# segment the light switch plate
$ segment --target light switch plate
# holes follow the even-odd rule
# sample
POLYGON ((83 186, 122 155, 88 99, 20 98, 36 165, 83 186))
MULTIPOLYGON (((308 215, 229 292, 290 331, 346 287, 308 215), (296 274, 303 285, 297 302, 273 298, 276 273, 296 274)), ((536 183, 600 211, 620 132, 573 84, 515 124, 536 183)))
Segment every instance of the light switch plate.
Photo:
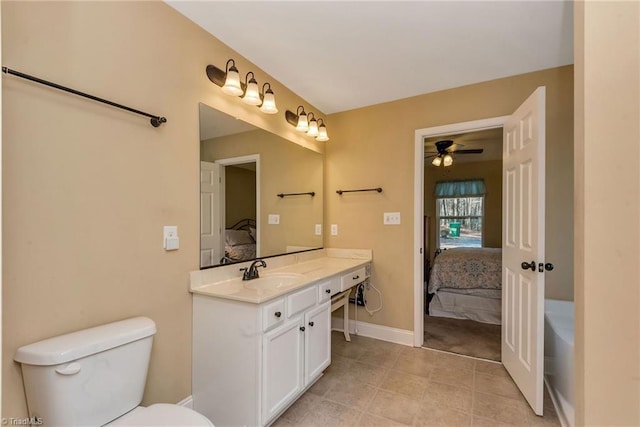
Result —
POLYGON ((315 235, 322 235, 322 224, 315 224, 315 235))
POLYGON ((336 224, 331 224, 331 235, 333 236, 337 236, 338 234, 338 225, 336 224))
POLYGON ((401 224, 401 217, 400 212, 385 212, 383 215, 383 221, 384 225, 397 225, 401 224))
POLYGON ((272 224, 276 225, 280 223, 280 218, 279 214, 269 214, 268 217, 268 224, 272 224))

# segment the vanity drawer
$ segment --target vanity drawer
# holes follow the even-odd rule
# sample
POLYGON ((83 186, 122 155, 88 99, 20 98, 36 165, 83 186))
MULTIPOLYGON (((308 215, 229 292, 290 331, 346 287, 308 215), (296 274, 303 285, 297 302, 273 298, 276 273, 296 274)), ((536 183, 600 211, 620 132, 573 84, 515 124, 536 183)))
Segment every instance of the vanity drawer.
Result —
POLYGON ((263 331, 267 331, 275 326, 282 324, 285 318, 285 302, 283 298, 282 298, 266 304, 262 309, 263 331))
POLYGON ((317 298, 317 292, 318 286, 314 285, 292 294, 286 297, 287 303, 287 316, 291 317, 304 310, 316 304, 317 298))
POLYGON ((323 282, 318 283, 318 296, 319 304, 329 300, 332 296, 340 292, 340 279, 337 277, 335 277, 323 282))
POLYGON ((342 276, 341 279, 341 291, 346 290, 364 281, 367 277, 367 271, 366 267, 362 267, 342 276))

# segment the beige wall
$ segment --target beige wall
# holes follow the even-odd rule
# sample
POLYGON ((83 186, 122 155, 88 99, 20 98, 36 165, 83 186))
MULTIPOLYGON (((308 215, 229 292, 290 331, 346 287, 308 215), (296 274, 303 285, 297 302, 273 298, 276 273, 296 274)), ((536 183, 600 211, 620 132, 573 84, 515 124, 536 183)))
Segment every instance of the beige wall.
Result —
POLYGON ((188 272, 198 269, 199 213, 199 101, 263 128, 308 145, 279 115, 266 115, 224 94, 206 78, 205 69, 209 62, 220 67, 232 56, 241 72, 254 71, 259 82, 270 81, 281 110, 303 104, 309 109, 317 110, 162 2, 2 2, 2 61, 5 66, 166 117, 169 122, 156 129, 144 118, 3 74, 3 122, 12 124, 3 128, 3 293, 2 380, 3 416, 20 417, 27 415, 19 368, 11 359, 17 347, 52 336, 136 315, 149 316, 158 324, 144 402, 176 402, 191 395, 191 296, 188 291, 188 272), (162 247, 162 226, 178 225, 181 249, 166 253, 162 247))
POLYGON ((572 300, 573 294, 572 172, 573 110, 573 66, 566 66, 482 83, 424 95, 331 115, 326 119, 332 128, 332 138, 326 149, 325 185, 327 196, 325 222, 339 224, 339 236, 327 236, 327 247, 361 247, 373 249, 374 259, 373 282, 383 293, 384 309, 371 317, 364 312, 357 319, 373 323, 413 331, 413 165, 415 130, 435 126, 507 115, 512 113, 538 86, 545 85, 547 89, 546 113, 547 174, 546 259, 557 267, 547 278, 547 297, 572 300), (383 193, 360 193, 338 196, 334 190, 383 186, 383 193), (401 212, 402 222, 401 226, 383 226, 383 212, 401 212))
POLYGON ((287 246, 323 247, 322 236, 315 236, 315 224, 323 222, 323 155, 284 140, 276 135, 260 130, 256 130, 208 140, 201 143, 201 158, 206 161, 256 154, 260 155, 260 221, 259 240, 261 256, 285 253, 287 246), (295 193, 315 191, 315 197, 300 196, 280 198, 276 195, 280 193, 295 193), (275 225, 268 224, 268 214, 280 214, 280 224, 275 225))
POLYGON ((575 260, 576 279, 575 288, 576 312, 576 425, 603 426, 640 426, 640 272, 639 268, 640 234, 640 4, 636 2, 575 2, 576 126, 575 179, 576 183, 575 260), (615 156, 603 163, 603 156, 615 156))
POLYGON ((436 223, 436 200, 434 193, 436 183, 440 181, 451 181, 469 179, 483 179, 487 191, 484 200, 483 235, 483 247, 502 247, 502 160, 497 160, 478 162, 458 162, 449 167, 434 167, 429 162, 425 162, 424 182, 424 214, 430 217, 429 232, 429 257, 433 259, 433 253, 437 247, 436 232, 439 228, 436 223))

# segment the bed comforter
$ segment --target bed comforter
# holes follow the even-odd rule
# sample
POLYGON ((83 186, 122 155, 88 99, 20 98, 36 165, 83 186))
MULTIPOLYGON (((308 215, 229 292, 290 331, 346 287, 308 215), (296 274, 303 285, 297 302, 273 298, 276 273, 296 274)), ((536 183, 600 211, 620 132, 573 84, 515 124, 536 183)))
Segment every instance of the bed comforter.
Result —
POLYGON ((502 270, 501 266, 502 252, 501 248, 453 248, 444 251, 435 257, 428 288, 428 293, 434 293, 440 289, 458 290, 462 293, 470 293, 474 290, 501 290, 502 270))

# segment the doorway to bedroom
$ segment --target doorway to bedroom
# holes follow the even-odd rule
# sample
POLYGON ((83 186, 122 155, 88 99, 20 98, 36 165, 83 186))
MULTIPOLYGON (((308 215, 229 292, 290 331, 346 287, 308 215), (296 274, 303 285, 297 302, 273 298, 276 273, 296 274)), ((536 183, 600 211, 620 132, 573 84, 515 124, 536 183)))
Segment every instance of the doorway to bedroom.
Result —
POLYGON ((491 360, 499 361, 501 349, 501 254, 502 232, 502 126, 468 132, 443 134, 424 139, 424 219, 424 330, 423 347, 491 360))

